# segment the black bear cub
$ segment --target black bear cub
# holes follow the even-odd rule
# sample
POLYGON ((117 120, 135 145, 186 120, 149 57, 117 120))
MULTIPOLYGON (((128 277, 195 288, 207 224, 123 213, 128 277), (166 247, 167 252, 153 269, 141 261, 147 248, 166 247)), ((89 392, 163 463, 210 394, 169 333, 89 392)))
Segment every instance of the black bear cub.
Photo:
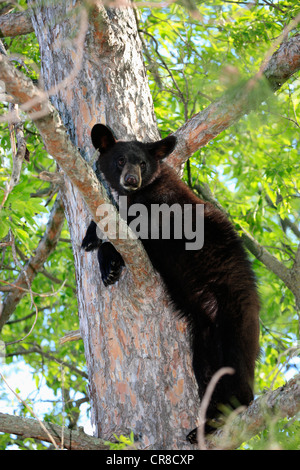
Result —
MULTIPOLYGON (((159 235, 151 238, 151 234, 139 235, 155 269, 160 273, 171 301, 182 316, 186 318, 190 331, 194 373, 198 384, 200 400, 202 399, 208 384, 214 373, 223 367, 231 367, 236 372, 232 375, 224 375, 217 384, 211 399, 206 415, 207 420, 206 431, 211 432, 210 423, 218 418, 221 404, 233 407, 249 404, 253 398, 254 369, 259 350, 259 301, 253 273, 240 239, 225 215, 211 204, 199 199, 163 160, 173 151, 176 144, 176 138, 171 136, 154 143, 149 143, 116 141, 110 129, 100 123, 93 127, 91 135, 93 146, 101 152, 97 165, 109 184, 119 195, 127 196, 128 209, 134 204, 141 204, 147 208, 150 228, 151 206, 159 204, 176 205, 182 209, 187 205, 192 208, 192 224, 196 227, 196 206, 203 204, 204 244, 196 250, 187 248, 187 240, 184 231, 180 239, 175 233, 176 227, 170 230, 168 237, 162 236, 162 219, 159 223, 159 235)), ((102 279, 105 285, 113 284, 118 280, 124 265, 122 257, 109 242, 103 243, 97 236, 95 223, 91 222, 82 245, 86 252, 97 249, 102 279)), ((187 438, 192 442, 196 442, 196 433, 194 429, 187 438)), ((133 219, 128 217, 129 222, 133 219)))

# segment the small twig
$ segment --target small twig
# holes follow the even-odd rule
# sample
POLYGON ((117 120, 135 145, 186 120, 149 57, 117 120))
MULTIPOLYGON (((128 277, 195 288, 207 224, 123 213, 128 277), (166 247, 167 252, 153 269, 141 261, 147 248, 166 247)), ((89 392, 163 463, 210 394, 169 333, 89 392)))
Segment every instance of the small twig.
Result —
POLYGON ((155 44, 155 49, 156 53, 164 67, 167 71, 174 85, 183 104, 185 104, 186 100, 171 70, 167 64, 166 63, 164 59, 159 52, 158 47, 158 43, 155 37, 150 33, 144 30, 139 30, 139 32, 140 32, 147 35, 152 39, 155 44))
POLYGON ((51 172, 43 171, 37 175, 31 175, 35 178, 45 181, 53 183, 60 186, 64 184, 64 176, 61 174, 57 172, 51 172))
POLYGON ((60 337, 59 343, 62 344, 66 343, 66 342, 78 340, 83 338, 82 337, 79 329, 77 330, 71 331, 66 333, 61 339, 60 337))
POLYGON ((31 284, 28 277, 25 267, 20 264, 22 263, 19 262, 17 257, 15 244, 14 237, 12 233, 11 229, 9 230, 11 245, 13 258, 16 265, 21 269, 21 273, 23 273, 25 277, 28 288, 30 294, 31 302, 31 309, 34 304, 33 295, 32 293, 31 284))
POLYGON ((199 409, 198 422, 197 437, 198 445, 200 450, 206 450, 207 448, 205 442, 205 432, 206 412, 208 408, 212 395, 217 384, 223 375, 230 374, 231 376, 235 372, 233 368, 229 367, 223 367, 216 372, 211 379, 207 387, 199 409))
MULTIPOLYGON (((8 321, 8 322, 5 324, 10 325, 24 321, 25 321, 35 315, 37 313, 34 311, 29 314, 21 318, 13 320, 8 321)), ((48 308, 50 307, 48 306, 42 309, 48 308)), ((41 308, 38 310, 42 310, 41 308)))
POLYGON ((43 423, 38 417, 33 410, 18 394, 18 393, 13 390, 6 380, 1 372, 0 371, 0 375, 8 388, 16 397, 19 401, 21 403, 25 406, 30 413, 38 422, 42 428, 49 438, 51 442, 54 446, 56 450, 60 450, 52 436, 47 429, 43 423))
MULTIPOLYGON (((12 357, 20 355, 25 356, 23 355, 28 355, 34 353, 41 355, 42 357, 55 362, 60 365, 66 367, 72 371, 77 375, 84 378, 84 379, 88 379, 88 375, 84 372, 79 369, 71 363, 62 360, 55 356, 55 354, 59 354, 55 351, 49 352, 44 351, 38 344, 35 344, 32 348, 28 349, 26 349, 22 348, 12 353, 8 353, 7 352, 6 357, 12 357)), ((9 345, 5 342, 5 346, 9 345)))
MULTIPOLYGON (((66 279, 62 284, 60 288, 56 291, 51 292, 47 293, 43 293, 43 294, 32 291, 32 293, 34 296, 45 297, 56 296, 64 286, 66 282, 66 279)), ((17 289, 27 293, 31 291, 30 290, 17 285, 0 279, 0 282, 12 287, 14 288, 12 289, 17 289)))
POLYGON ((31 334, 35 326, 38 316, 38 310, 37 305, 33 302, 35 309, 35 318, 33 323, 28 333, 23 337, 21 339, 5 343, 7 344, 5 345, 10 345, 22 342, 23 341, 31 334))
POLYGON ((281 370, 284 366, 284 363, 280 365, 280 360, 282 356, 288 355, 288 358, 286 359, 286 363, 299 352, 300 348, 300 346, 298 347, 293 346, 284 351, 278 356, 277 360, 277 364, 275 368, 268 374, 267 378, 268 378, 272 375, 274 371, 276 371, 275 375, 270 385, 269 389, 272 390, 274 386, 274 384, 281 370))

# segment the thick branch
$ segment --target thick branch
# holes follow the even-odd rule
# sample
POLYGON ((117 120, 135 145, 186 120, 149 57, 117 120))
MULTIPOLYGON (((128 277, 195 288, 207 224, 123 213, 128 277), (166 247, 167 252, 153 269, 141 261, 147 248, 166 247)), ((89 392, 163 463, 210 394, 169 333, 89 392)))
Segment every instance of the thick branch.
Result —
MULTIPOLYGON (((45 422, 42 422, 59 447, 63 436, 64 448, 71 450, 107 450, 109 447, 105 445, 103 440, 88 435, 81 429, 73 429, 63 428, 57 425, 45 422)), ((31 438, 41 440, 46 442, 50 442, 49 436, 42 428, 38 421, 34 419, 24 418, 0 413, 0 431, 9 434, 15 434, 22 437, 22 439, 31 438)))
POLYGON ((28 10, 21 12, 10 13, 5 15, 0 16, 0 37, 13 37, 27 34, 33 32, 33 26, 31 20, 30 14, 28 10))
POLYGON ((170 164, 179 170, 182 165, 196 150, 204 146, 218 135, 237 121, 245 114, 256 108, 267 98, 269 90, 276 91, 294 74, 300 69, 300 35, 296 35, 287 41, 282 43, 278 50, 273 54, 264 70, 264 74, 259 74, 242 85, 225 94, 220 98, 216 100, 204 110, 194 116, 175 132, 178 142, 175 150, 169 159, 170 164), (269 87, 266 86, 266 80, 269 85, 269 87))
POLYGON ((281 419, 294 417, 300 410, 300 375, 297 375, 283 386, 273 391, 267 392, 253 401, 251 405, 244 411, 233 418, 235 419, 229 419, 228 424, 223 428, 214 433, 209 442, 209 448, 234 449, 268 427, 268 424, 272 421, 281 419))
POLYGON ((17 305, 24 296, 28 287, 28 282, 31 284, 37 274, 42 268, 47 259, 54 250, 56 246, 65 220, 64 211, 60 198, 57 198, 53 206, 44 236, 39 243, 34 255, 29 260, 15 282, 13 290, 9 293, 3 303, 3 307, 0 318, 0 331, 11 315, 14 311, 17 305))
MULTIPOLYGON (((40 90, 21 72, 13 67, 4 56, 0 54, 0 79, 6 83, 6 91, 14 97, 23 110, 29 111, 29 116, 35 119, 35 124, 39 131, 49 154, 56 160, 60 167, 80 192, 94 220, 98 222, 100 218, 97 214, 98 208, 103 204, 109 203, 106 193, 102 186, 97 179, 93 170, 81 156, 77 148, 73 146, 58 113, 41 90, 40 90)), ((138 288, 142 289, 144 282, 154 271, 140 242, 129 238, 120 240, 115 238, 114 234, 106 233, 108 237, 120 252, 134 277, 134 281, 138 288)), ((126 223, 120 219, 120 224, 124 226, 123 234, 126 229, 126 223)))

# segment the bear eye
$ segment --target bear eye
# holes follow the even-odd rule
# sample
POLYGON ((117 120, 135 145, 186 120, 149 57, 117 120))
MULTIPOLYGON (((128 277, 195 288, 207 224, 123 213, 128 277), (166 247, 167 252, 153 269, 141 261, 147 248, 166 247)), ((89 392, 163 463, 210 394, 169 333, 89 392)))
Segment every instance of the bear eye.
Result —
POLYGON ((144 161, 140 163, 140 165, 141 169, 145 169, 146 167, 146 161, 145 163, 144 161))
POLYGON ((123 167, 125 165, 126 161, 125 157, 119 157, 118 161, 118 165, 121 167, 123 167))

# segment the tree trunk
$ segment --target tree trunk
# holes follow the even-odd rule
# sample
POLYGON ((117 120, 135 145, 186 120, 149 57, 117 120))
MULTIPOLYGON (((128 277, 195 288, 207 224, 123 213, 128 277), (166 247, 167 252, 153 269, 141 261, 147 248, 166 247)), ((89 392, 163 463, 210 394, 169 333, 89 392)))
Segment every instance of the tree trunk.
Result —
MULTIPOLYGON (((143 448, 160 449, 190 448, 185 439, 186 434, 195 427, 198 402, 195 380, 191 368, 190 348, 184 321, 178 320, 170 307, 160 279, 151 271, 141 271, 142 283, 127 268, 118 283, 112 287, 105 288, 100 280, 99 269, 95 253, 84 253, 79 247, 91 218, 78 191, 65 176, 63 199, 71 236, 75 262, 80 328, 84 343, 89 379, 89 387, 95 436, 111 440, 113 433, 129 434, 132 429, 140 440, 143 448)), ((159 137, 144 65, 134 12, 133 8, 105 9, 98 5, 86 15, 80 4, 68 1, 58 3, 38 1, 32 4, 34 12, 32 20, 40 44, 42 73, 45 89, 50 90, 52 103, 59 112, 72 141, 80 150, 82 156, 89 162, 94 152, 90 140, 90 130, 96 122, 108 123, 119 139, 136 138, 143 141, 155 140, 159 137)))

